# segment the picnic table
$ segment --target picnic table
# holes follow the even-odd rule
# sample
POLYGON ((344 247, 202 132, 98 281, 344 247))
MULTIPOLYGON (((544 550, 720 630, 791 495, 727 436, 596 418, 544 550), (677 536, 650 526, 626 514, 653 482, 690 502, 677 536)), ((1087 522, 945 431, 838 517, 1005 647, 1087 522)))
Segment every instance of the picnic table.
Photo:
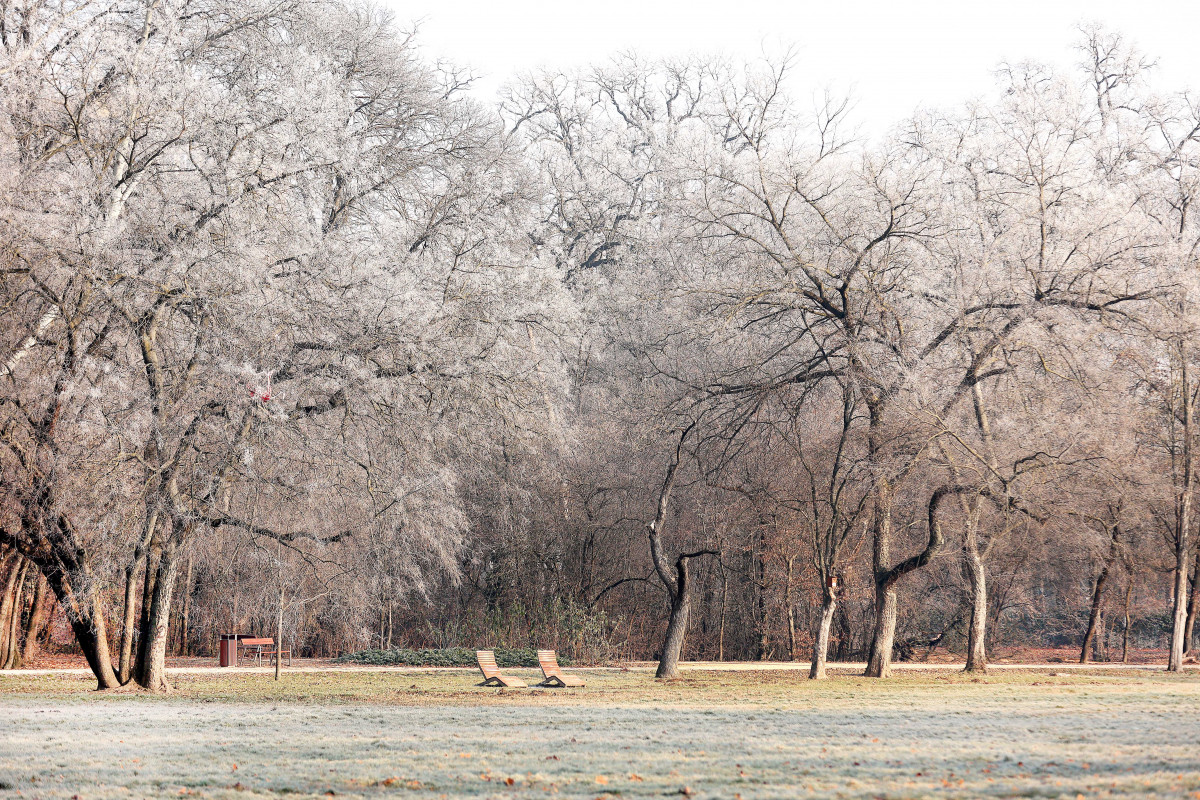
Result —
POLYGON ((286 657, 289 667, 291 663, 291 649, 276 647, 274 639, 269 637, 257 637, 247 634, 221 634, 220 647, 220 666, 237 666, 240 658, 253 658, 256 666, 261 664, 263 657, 271 659, 268 663, 272 663, 275 658, 286 657))

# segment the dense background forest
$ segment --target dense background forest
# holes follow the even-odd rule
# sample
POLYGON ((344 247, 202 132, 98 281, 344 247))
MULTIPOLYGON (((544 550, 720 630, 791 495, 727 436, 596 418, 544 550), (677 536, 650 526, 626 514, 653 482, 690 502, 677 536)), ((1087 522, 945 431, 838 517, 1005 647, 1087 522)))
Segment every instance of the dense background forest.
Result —
POLYGON ((845 98, 794 94, 788 57, 742 65, 715 58, 653 63, 625 55, 586 71, 520 75, 493 107, 471 98, 469 73, 423 59, 417 41, 372 7, 319 0, 9 0, 0 12, 0 663, 15 667, 45 647, 82 651, 103 688, 131 681, 161 690, 167 654, 212 654, 218 633, 275 631, 303 655, 333 655, 366 648, 547 645, 583 661, 660 658, 663 676, 682 659, 812 659, 819 678, 826 658, 869 660, 868 675, 887 676, 890 663, 947 648, 981 670, 997 646, 1072 646, 1085 658, 1122 660, 1128 648, 1169 647, 1174 670, 1191 647, 1200 580, 1194 503, 1200 226, 1191 210, 1200 181, 1200 103, 1152 85, 1152 64, 1114 32, 1081 30, 1076 70, 1063 75, 1034 62, 1001 66, 992 98, 900 121, 879 140, 857 139, 845 98))

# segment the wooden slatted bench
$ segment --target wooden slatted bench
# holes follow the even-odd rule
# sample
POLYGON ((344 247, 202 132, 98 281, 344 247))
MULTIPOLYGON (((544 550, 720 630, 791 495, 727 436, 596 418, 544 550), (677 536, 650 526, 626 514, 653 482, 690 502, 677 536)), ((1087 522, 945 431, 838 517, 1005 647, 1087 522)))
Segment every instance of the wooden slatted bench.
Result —
POLYGON ((537 654, 539 663, 545 679, 540 685, 544 686, 561 688, 570 687, 582 687, 586 684, 581 677, 563 672, 557 661, 555 650, 538 650, 537 654))
POLYGON ((513 688, 526 688, 527 684, 519 678, 503 675, 498 667, 493 651, 489 650, 476 651, 477 663, 485 679, 479 686, 499 686, 513 688))

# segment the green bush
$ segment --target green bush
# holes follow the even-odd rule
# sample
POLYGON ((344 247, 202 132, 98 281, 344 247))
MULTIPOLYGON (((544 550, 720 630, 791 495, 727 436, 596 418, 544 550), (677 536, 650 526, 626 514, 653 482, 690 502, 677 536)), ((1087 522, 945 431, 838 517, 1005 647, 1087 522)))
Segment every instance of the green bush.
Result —
MULTIPOLYGON (((418 649, 366 650, 345 654, 335 659, 335 663, 352 663, 376 665, 393 665, 439 667, 476 667, 475 650, 468 648, 442 648, 438 649, 418 649)), ((493 649, 499 667, 538 667, 537 651, 532 648, 498 648, 493 649)), ((559 664, 565 666, 571 663, 569 659, 559 657, 559 664)))

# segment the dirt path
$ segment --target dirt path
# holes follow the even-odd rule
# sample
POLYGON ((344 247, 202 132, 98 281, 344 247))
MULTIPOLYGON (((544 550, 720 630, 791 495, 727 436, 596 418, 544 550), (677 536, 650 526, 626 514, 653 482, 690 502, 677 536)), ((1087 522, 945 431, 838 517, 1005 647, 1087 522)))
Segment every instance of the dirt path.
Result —
MULTIPOLYGON (((1003 671, 1038 671, 1059 672, 1088 671, 1122 671, 1131 670, 1153 672, 1164 671, 1165 666, 1158 664, 1087 663, 992 663, 988 670, 1003 671)), ((394 673, 475 672, 475 668, 455 667, 427 667, 343 664, 333 664, 325 660, 313 664, 299 663, 283 670, 290 673, 362 672, 394 673)), ((683 671, 808 671, 808 662, 723 662, 698 661, 681 663, 683 671)), ((273 667, 241 666, 237 667, 201 666, 167 666, 167 673, 175 675, 198 674, 273 673, 273 667)), ((965 666, 963 662, 945 663, 901 663, 892 665, 896 672, 938 672, 961 671, 965 666)), ((37 669, 0 670, 0 677, 18 677, 38 675, 89 675, 88 668, 46 668, 37 669)), ((656 667, 652 662, 636 662, 621 666, 585 667, 589 670, 650 672, 656 667)), ((828 663, 828 670, 843 673, 863 672, 866 665, 861 662, 828 663)), ((1185 665, 1187 670, 1200 670, 1200 664, 1185 665)))

